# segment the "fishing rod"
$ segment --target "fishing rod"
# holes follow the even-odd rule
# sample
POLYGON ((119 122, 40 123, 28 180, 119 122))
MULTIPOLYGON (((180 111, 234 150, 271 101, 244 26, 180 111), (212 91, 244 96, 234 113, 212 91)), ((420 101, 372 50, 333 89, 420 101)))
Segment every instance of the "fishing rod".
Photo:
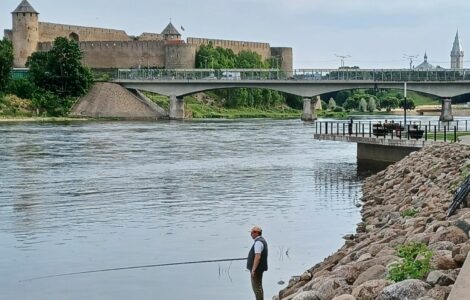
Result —
POLYGON ((231 258, 227 259, 207 260, 195 261, 181 262, 158 264, 145 265, 137 266, 133 266, 113 268, 94 270, 82 271, 78 272, 66 273, 51 275, 32 278, 22 281, 33 281, 43 279, 59 277, 78 275, 85 274, 107 272, 118 271, 136 269, 141 269, 172 266, 182 265, 201 264, 208 263, 227 262, 247 260, 246 256, 245 258, 231 258))

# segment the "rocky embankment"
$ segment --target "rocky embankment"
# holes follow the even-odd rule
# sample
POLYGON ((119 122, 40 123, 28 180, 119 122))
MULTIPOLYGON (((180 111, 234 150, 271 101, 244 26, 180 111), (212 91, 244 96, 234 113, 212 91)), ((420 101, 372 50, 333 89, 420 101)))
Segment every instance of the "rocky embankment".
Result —
POLYGON ((470 147, 459 144, 443 144, 423 148, 366 180, 363 187, 363 197, 362 222, 358 224, 357 234, 345 236, 345 245, 335 253, 300 276, 292 278, 286 288, 273 298, 283 300, 369 300, 373 299, 386 300, 418 299, 423 300, 442 300, 447 298, 469 251, 470 208, 461 208, 451 217, 447 218, 447 210, 453 198, 453 193, 468 173, 470 166, 470 147), (408 279, 397 282, 390 280, 391 267, 404 262, 397 251, 399 246, 422 243, 432 256, 429 260, 429 270, 419 279, 408 279))

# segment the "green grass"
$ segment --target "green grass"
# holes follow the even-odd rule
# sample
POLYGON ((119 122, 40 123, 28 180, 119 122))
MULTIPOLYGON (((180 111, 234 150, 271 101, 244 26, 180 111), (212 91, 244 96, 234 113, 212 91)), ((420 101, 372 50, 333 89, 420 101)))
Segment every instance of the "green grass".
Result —
POLYGON ((440 100, 437 97, 424 94, 415 92, 413 91, 408 91, 407 94, 408 97, 413 99, 415 106, 428 105, 438 105, 440 104, 440 100))
MULTIPOLYGON (((218 96, 211 92, 206 92, 207 96, 214 99, 212 106, 199 101, 193 96, 188 96, 184 97, 186 114, 191 116, 193 118, 209 118, 226 119, 249 118, 262 118, 285 119, 300 118, 302 111, 283 107, 270 109, 262 108, 252 108, 248 107, 232 108, 225 108, 216 104, 220 100, 218 96)), ((168 111, 169 109, 169 97, 148 92, 144 92, 145 96, 164 109, 168 111)))
POLYGON ((143 94, 152 101, 158 105, 162 108, 168 111, 169 109, 169 97, 153 93, 143 91, 143 94))
POLYGON ((276 108, 272 109, 260 108, 242 107, 234 109, 208 105, 200 102, 192 96, 185 97, 186 111, 191 114, 193 118, 217 118, 226 119, 249 118, 262 118, 285 119, 299 118, 302 112, 298 110, 287 108, 276 108))

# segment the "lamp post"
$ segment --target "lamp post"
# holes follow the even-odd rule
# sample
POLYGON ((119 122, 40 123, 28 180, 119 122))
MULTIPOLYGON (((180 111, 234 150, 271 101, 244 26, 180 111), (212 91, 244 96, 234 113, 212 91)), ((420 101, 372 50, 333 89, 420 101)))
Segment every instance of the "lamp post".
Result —
POLYGON ((406 129, 407 115, 406 111, 407 107, 407 82, 404 82, 404 125, 406 129))

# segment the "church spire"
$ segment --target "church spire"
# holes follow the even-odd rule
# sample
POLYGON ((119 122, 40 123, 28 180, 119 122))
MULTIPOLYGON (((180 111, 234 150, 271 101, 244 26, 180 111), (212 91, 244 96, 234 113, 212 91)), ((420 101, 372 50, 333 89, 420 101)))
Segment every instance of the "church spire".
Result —
POLYGON ((453 54, 458 54, 463 51, 459 36, 458 30, 457 30, 454 41, 452 51, 453 54))
POLYGON ((462 45, 459 36, 458 30, 457 30, 454 41, 452 50, 451 51, 451 68, 456 69, 462 69, 463 67, 463 61, 464 53, 462 45))

